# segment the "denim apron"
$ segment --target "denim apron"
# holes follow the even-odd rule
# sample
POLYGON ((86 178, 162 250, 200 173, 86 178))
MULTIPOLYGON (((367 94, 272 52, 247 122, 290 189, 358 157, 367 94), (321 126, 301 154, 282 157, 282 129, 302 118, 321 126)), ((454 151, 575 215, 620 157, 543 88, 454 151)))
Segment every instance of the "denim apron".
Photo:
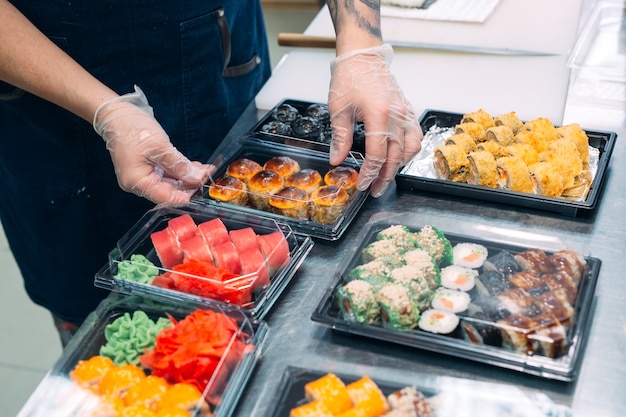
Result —
MULTIPOLYGON (((159 121, 176 147, 191 159, 205 162, 270 75, 270 65, 261 6, 258 0, 157 1, 149 0, 13 0, 13 4, 44 33, 97 78, 120 94, 132 92, 135 83, 144 91, 159 121)), ((0 90, 0 217, 11 248, 23 276, 26 290, 31 299, 65 321, 80 323, 108 293, 94 287, 94 275, 107 261, 108 254, 124 234, 154 204, 119 189, 108 151, 89 123, 56 106, 1 82, 0 90)))

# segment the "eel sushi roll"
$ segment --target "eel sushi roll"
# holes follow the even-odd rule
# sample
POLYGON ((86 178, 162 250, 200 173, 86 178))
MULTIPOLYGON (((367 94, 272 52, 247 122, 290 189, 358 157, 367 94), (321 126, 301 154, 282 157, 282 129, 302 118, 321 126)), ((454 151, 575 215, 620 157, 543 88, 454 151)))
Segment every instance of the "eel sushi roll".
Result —
POLYGON ((346 386, 342 380, 333 373, 329 373, 321 377, 305 384, 304 389, 306 399, 310 401, 321 401, 331 413, 331 415, 336 415, 346 411, 352 407, 352 401, 347 390, 346 386))
POLYGON ((240 179, 228 175, 224 175, 213 182, 209 187, 208 193, 210 198, 215 200, 237 205, 242 206, 246 205, 248 201, 247 185, 240 179))
POLYGON ((336 295, 337 300, 342 316, 345 320, 369 324, 379 322, 380 310, 375 294, 373 286, 369 283, 363 280, 352 280, 341 287, 337 290, 336 295))
POLYGON ((453 248, 453 265, 463 266, 469 268, 480 268, 488 257, 488 249, 484 246, 479 244, 467 242, 457 243, 453 248))
POLYGON ((277 172, 270 170, 260 170, 248 180, 249 200, 254 208, 265 211, 272 211, 272 207, 269 203, 270 197, 282 189, 284 185, 283 179, 277 172))
POLYGON ((549 256, 549 260, 554 267, 556 271, 564 271, 570 276, 571 276, 575 284, 578 286, 583 276, 586 268, 586 261, 583 256, 571 249, 564 249, 556 252, 549 256))
POLYGON ((416 327, 420 316, 419 310, 411 297, 409 289, 402 285, 398 284, 389 284, 384 286, 376 293, 378 302, 381 309, 381 319, 383 327, 404 331, 416 327))
POLYGON ((556 290, 561 289, 565 292, 568 302, 572 305, 574 305, 576 301, 578 293, 578 287, 575 283, 573 278, 565 271, 558 271, 558 272, 546 274, 542 275, 542 280, 543 284, 547 285, 551 290, 556 290))
POLYGON ((498 181, 498 170, 496 160, 493 154, 488 151, 484 150, 482 151, 470 152, 467 157, 469 162, 469 174, 466 180, 468 184, 496 188, 498 181))
POLYGON ((322 184, 322 177, 319 171, 309 168, 305 168, 285 178, 285 186, 287 187, 292 186, 304 190, 308 194, 313 193, 311 192, 322 184))
POLYGON ((431 255, 425 249, 413 249, 403 254, 401 258, 406 267, 411 267, 406 270, 418 277, 422 277, 428 281, 432 290, 441 284, 441 271, 431 255))
POLYGON ((441 269, 441 285, 447 289, 465 291, 469 291, 473 289, 475 285, 476 278, 479 274, 478 270, 464 266, 458 265, 450 265, 441 269))
POLYGON ((438 288, 433 295, 431 303, 433 309, 449 311, 455 313, 466 311, 471 301, 469 294, 463 291, 444 288, 438 288))
POLYGON ((350 270, 349 274, 349 278, 366 281, 372 285, 375 290, 379 288, 390 281, 390 275, 392 268, 384 262, 378 259, 375 259, 371 261, 357 266, 350 270))
POLYGON ((528 337, 534 352, 547 357, 554 358, 561 356, 566 352, 568 347, 567 328, 561 324, 557 318, 549 314, 541 314, 543 315, 534 316, 533 320, 537 322, 537 328, 528 337))
POLYGON ((567 139, 574 143, 580 154, 583 163, 589 163, 590 158, 589 149, 589 139, 587 135, 580 125, 576 123, 566 125, 556 128, 557 132, 559 138, 567 139))
POLYGON ((536 272, 531 270, 524 270, 509 276, 509 280, 515 287, 523 289, 529 291, 536 289, 540 287, 544 287, 543 283, 542 276, 536 272))
POLYGON ((308 220, 309 216, 309 201, 307 192, 299 188, 291 186, 287 186, 270 196, 268 203, 274 213, 301 220, 308 220))
POLYGON ((460 147, 467 153, 474 151, 477 145, 476 142, 472 136, 466 133, 458 133, 451 136, 445 139, 444 145, 456 145, 460 147))
POLYGON ((445 266, 453 263, 452 245, 443 232, 431 225, 426 225, 414 234, 416 241, 418 247, 422 248, 428 252, 438 266, 445 266))
POLYGON ((437 178, 440 179, 456 182, 466 182, 469 172, 469 161, 466 153, 463 148, 462 148, 457 145, 443 145, 435 148, 433 162, 434 171, 437 178))
POLYGON ((354 168, 347 166, 337 166, 326 172, 323 179, 326 185, 339 187, 343 189, 351 196, 356 192, 356 186, 358 178, 358 172, 354 168))
POLYGON ((481 123, 475 122, 466 122, 455 125, 454 134, 465 133, 469 134, 477 143, 486 141, 486 136, 485 127, 481 123))
POLYGON ((355 408, 359 409, 361 412, 360 416, 381 416, 389 410, 389 405, 386 397, 382 391, 374 381, 369 376, 363 376, 362 378, 346 385, 346 388, 355 408))
POLYGON ((533 271, 538 274, 542 274, 552 272, 554 268, 547 254, 542 249, 529 249, 519 252, 514 255, 514 258, 520 266, 522 270, 528 270, 533 271))
POLYGON ((534 319, 521 314, 513 314, 498 321, 497 324, 500 329, 502 337, 502 347, 515 352, 525 354, 534 353, 533 342, 532 338, 528 337, 539 327, 539 323, 534 319))
POLYGON ((311 202, 310 209, 311 207, 310 219, 322 224, 333 224, 345 211, 349 202, 349 195, 344 189, 334 186, 323 185, 315 189, 312 193, 310 198, 311 202))
POLYGON ((498 188, 519 192, 528 193, 532 193, 533 189, 532 182, 530 178, 530 173, 526 164, 520 157, 509 156, 499 158, 496 160, 498 168, 498 188))
POLYGON ((514 111, 510 111, 512 112, 505 113, 498 116, 494 117, 494 121, 496 126, 505 125, 511 128, 515 135, 519 131, 525 127, 523 123, 514 111))
POLYGON ((565 189, 564 184, 563 177, 553 164, 546 162, 537 162, 528 166, 533 187, 533 192, 539 195, 551 197, 560 197, 563 193, 565 189))
POLYGON ((495 122, 492 116, 488 112, 483 109, 479 109, 479 110, 472 112, 464 114, 461 120, 461 124, 474 122, 482 125, 485 130, 494 126, 495 126, 495 122))
POLYGON ((299 163, 290 157, 286 156, 276 156, 266 161, 262 169, 273 171, 280 175, 283 179, 295 173, 300 171, 300 167, 299 163))
POLYGON ((262 166, 258 163, 250 159, 246 158, 241 158, 230 163, 226 171, 226 175, 239 179, 246 183, 253 175, 262 170, 262 166))
POLYGON ((421 314, 418 324, 418 327, 422 330, 432 333, 441 334, 451 334, 458 326, 460 321, 458 316, 454 313, 448 311, 436 309, 428 309, 421 314))
POLYGON ((501 274, 506 277, 521 270, 521 267, 515 259, 514 255, 510 251, 503 250, 494 255, 488 257, 485 261, 483 265, 483 272, 488 272, 495 271, 501 274))
POLYGON ((482 313, 472 314, 472 317, 460 317, 460 323, 461 333, 463 339, 473 344, 478 345, 502 346, 502 336, 500 328, 490 319, 482 313))
POLYGON ((507 146, 515 142, 515 135, 513 131, 510 126, 504 125, 500 125, 491 127, 486 130, 486 137, 487 141, 493 141, 498 143, 503 146, 507 146))

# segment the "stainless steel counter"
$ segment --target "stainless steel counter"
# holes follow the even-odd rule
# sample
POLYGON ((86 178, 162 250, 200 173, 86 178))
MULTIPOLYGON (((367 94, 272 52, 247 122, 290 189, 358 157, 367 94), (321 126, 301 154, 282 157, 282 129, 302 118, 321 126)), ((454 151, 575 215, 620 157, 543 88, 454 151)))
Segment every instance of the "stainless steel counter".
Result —
MULTIPOLYGON (((267 318, 271 333, 262 358, 245 389, 235 416, 265 416, 272 409, 278 383, 286 367, 292 365, 318 367, 330 360, 348 369, 364 365, 386 368, 391 376, 396 371, 453 376, 515 385, 530 393, 543 392, 555 402, 572 408, 574 416, 619 416, 626 411, 626 267, 626 222, 623 217, 626 207, 626 146, 622 143, 626 136, 626 97, 611 96, 610 100, 602 100, 602 92, 624 85, 620 83, 573 78, 565 110, 564 123, 575 122, 586 128, 615 131, 618 135, 603 193, 596 209, 588 215, 576 218, 566 217, 541 211, 470 200, 458 197, 399 190, 393 186, 381 199, 369 199, 345 235, 338 242, 316 240, 314 248, 267 318), (335 332, 311 321, 310 316, 326 289, 338 265, 351 248, 355 238, 371 216, 380 211, 409 212, 434 216, 441 215, 442 219, 477 219, 490 225, 536 231, 556 236, 567 242, 587 247, 589 254, 602 260, 591 323, 581 365, 575 380, 570 383, 554 381, 427 351, 335 332)), ((252 104, 230 135, 237 135, 252 126, 261 116, 252 104)))

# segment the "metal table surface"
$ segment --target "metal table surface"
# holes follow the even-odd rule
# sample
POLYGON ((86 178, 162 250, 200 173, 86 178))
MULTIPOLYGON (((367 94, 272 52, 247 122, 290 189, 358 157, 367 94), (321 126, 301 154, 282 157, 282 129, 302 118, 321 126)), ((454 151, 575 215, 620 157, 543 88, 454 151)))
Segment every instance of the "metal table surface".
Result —
MULTIPOLYGON (((573 416, 618 416, 626 410, 626 315, 624 307, 626 294, 626 257, 623 252, 626 241, 626 222, 623 217, 626 206, 626 147, 621 143, 626 137, 626 100, 599 104, 594 91, 578 94, 575 80, 571 85, 563 123, 576 122, 585 128, 614 131, 619 135, 612 156, 604 190, 597 207, 589 215, 573 218, 542 211, 470 200, 458 197, 400 190, 392 185, 387 193, 379 199, 369 198, 360 213, 341 239, 335 242, 316 240, 313 249, 266 319, 270 328, 270 334, 261 358, 246 387, 235 411, 234 416, 265 416, 273 409, 278 384, 287 366, 322 367, 328 361, 343 364, 347 370, 363 365, 385 368, 391 377, 396 371, 433 375, 442 375, 514 385, 528 392, 542 392, 555 402, 572 408, 573 416), (567 242, 585 246, 591 255, 602 261, 589 331, 580 366, 575 380, 569 383, 551 380, 432 352, 381 341, 339 333, 311 321, 311 315, 324 293, 338 265, 350 250, 355 238, 372 215, 381 211, 410 212, 460 220, 477 218, 489 225, 537 231, 558 237, 567 242)), ((238 135, 256 123, 262 115, 252 104, 229 135, 238 135)), ((598 91, 607 88, 601 83, 595 83, 598 91)))

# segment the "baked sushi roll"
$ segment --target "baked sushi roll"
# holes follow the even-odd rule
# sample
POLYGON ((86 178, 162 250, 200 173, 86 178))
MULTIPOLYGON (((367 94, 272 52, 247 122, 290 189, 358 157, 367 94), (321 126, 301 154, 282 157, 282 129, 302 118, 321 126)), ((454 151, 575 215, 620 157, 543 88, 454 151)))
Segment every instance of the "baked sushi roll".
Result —
POLYGON ((494 117, 494 122, 496 126, 506 125, 512 129, 515 135, 524 127, 523 123, 514 111, 510 111, 512 112, 505 113, 501 115, 494 117))
POLYGON ((508 146, 506 146, 504 150, 506 154, 505 156, 511 156, 518 157, 522 159, 526 165, 530 165, 539 162, 539 154, 535 148, 531 144, 525 143, 515 143, 508 146))
POLYGON ((477 146, 476 142, 472 136, 466 133, 459 133, 451 136, 445 139, 444 145, 457 145, 463 149, 467 153, 474 150, 477 146))
POLYGON ((310 401, 321 401, 331 413, 331 415, 336 415, 346 411, 352 407, 352 401, 345 385, 343 381, 333 373, 329 373, 321 377, 305 384, 304 389, 306 399, 310 401))
POLYGON ((326 172, 323 179, 326 185, 335 186, 342 188, 350 195, 355 194, 358 177, 358 172, 354 168, 347 166, 337 166, 326 172))
POLYGON ((486 141, 486 134, 485 127, 481 123, 475 122, 466 122, 455 125, 454 133, 457 134, 462 133, 466 133, 470 135, 477 143, 486 141))
POLYGON ((309 194, 316 188, 322 184, 322 177, 319 171, 309 168, 305 168, 285 178, 285 187, 296 187, 303 190, 309 194))
POLYGON ((410 294, 410 290, 404 286, 399 284, 389 284, 382 287, 376 294, 379 305, 381 309, 381 320, 383 327, 399 330, 408 330, 416 327, 421 313, 415 304, 410 294))
POLYGON ((461 120, 461 124, 473 122, 481 124, 485 130, 494 126, 495 126, 495 122, 493 118, 489 113, 482 109, 473 112, 467 113, 463 115, 461 120))
POLYGON ((309 216, 309 200, 307 192, 305 190, 291 186, 287 186, 270 196, 268 202, 274 213, 301 220, 308 220, 309 216))
POLYGON ((456 182, 466 182, 469 172, 469 161, 466 153, 463 148, 456 145, 444 145, 444 146, 435 147, 433 163, 434 172, 438 179, 441 179, 456 182))
POLYGON ((533 187, 533 192, 536 194, 551 197, 560 197, 563 193, 565 189, 564 184, 563 177, 553 164, 549 162, 537 162, 528 166, 533 187))
POLYGON ((301 170, 298 162, 291 158, 287 156, 277 156, 270 159, 263 164, 263 169, 273 171, 280 175, 283 179, 301 170))
POLYGON ((470 152, 467 157, 469 162, 469 173, 466 181, 468 184, 496 188, 498 181, 498 170, 496 160, 493 154, 486 150, 480 151, 470 152))
POLYGON ((579 152, 581 159, 584 163, 589 163, 590 156, 589 151, 589 139, 585 131, 581 128, 579 124, 573 123, 556 128, 557 134, 559 138, 563 138, 569 140, 575 144, 579 152))
POLYGON ((214 200, 242 206, 246 205, 248 201, 247 185, 240 179, 228 175, 224 175, 213 182, 209 187, 208 193, 210 198, 214 199, 214 200))
POLYGON ((418 324, 420 329, 431 333, 442 334, 450 334, 459 326, 459 318, 456 314, 449 311, 434 309, 429 309, 421 313, 418 324))
POLYGON ((519 192, 528 193, 533 193, 533 187, 528 167, 521 158, 512 156, 507 157, 501 157, 496 160, 498 168, 498 188, 519 192))
POLYGON ((336 297, 342 316, 346 320, 361 323, 370 324, 378 322, 380 318, 380 308, 376 299, 374 287, 365 280, 355 279, 338 288, 336 292, 336 297))
POLYGON ((317 188, 312 192, 310 199, 310 220, 316 221, 322 224, 333 224, 345 211, 349 202, 349 197, 347 192, 342 188, 335 186, 324 185, 317 188))
POLYGON ((250 159, 246 158, 241 158, 230 163, 226 171, 226 175, 239 179, 246 183, 253 175, 262 170, 262 168, 260 164, 250 159))
POLYGON ((515 142, 515 135, 513 131, 510 126, 504 125, 500 125, 491 127, 486 130, 486 140, 495 142, 499 143, 503 146, 507 146, 515 142))
MULTIPOLYGON (((426 250, 440 268, 441 267, 451 264, 453 260, 452 246, 450 242, 446 237, 444 233, 432 225, 425 225, 417 232, 413 234, 414 238, 410 241, 416 241, 413 245, 426 250)), ((407 263, 410 263, 407 258, 407 263)))
POLYGON ((272 207, 269 203, 270 197, 282 189, 284 184, 283 178, 277 172, 270 170, 261 170, 252 176, 248 181, 249 197, 249 201, 254 208, 265 211, 272 211, 272 207))

